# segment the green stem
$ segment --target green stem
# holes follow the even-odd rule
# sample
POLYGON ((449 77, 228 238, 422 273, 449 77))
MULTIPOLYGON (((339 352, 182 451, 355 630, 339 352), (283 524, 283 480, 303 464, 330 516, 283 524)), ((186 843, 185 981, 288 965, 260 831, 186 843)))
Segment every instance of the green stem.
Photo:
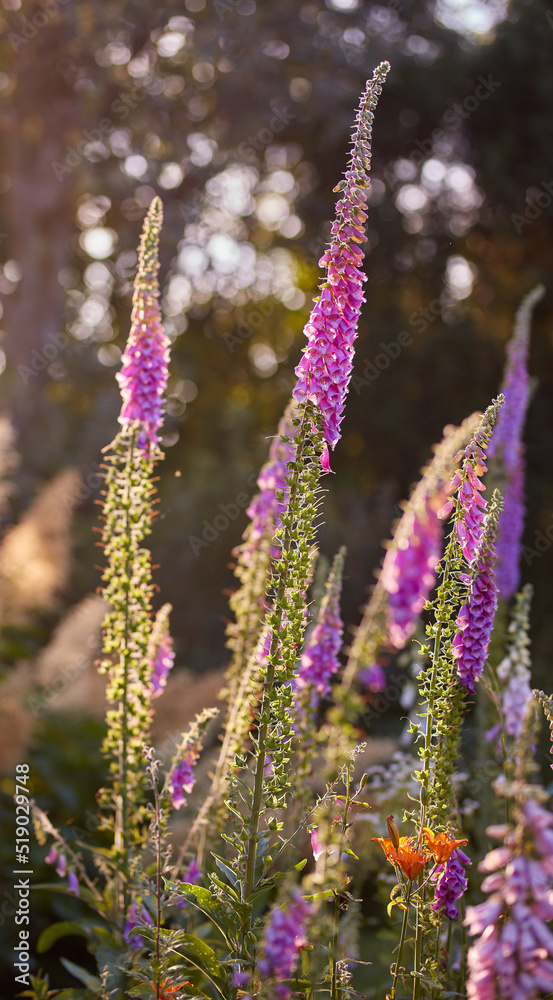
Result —
MULTIPOLYGON (((130 602, 130 592, 132 569, 130 554, 128 554, 125 564, 125 587, 124 628, 121 655, 123 689, 120 708, 122 717, 121 726, 121 747, 119 763, 120 784, 117 799, 117 813, 115 829, 115 845, 121 852, 121 875, 120 898, 123 922, 129 903, 129 855, 128 780, 129 713, 128 700, 129 670, 130 602)), ((133 430, 127 458, 125 508, 125 533, 128 540, 131 536, 131 514, 132 498, 130 493, 132 482, 136 430, 133 430)))
POLYGON ((408 923, 408 911, 410 895, 410 885, 405 903, 405 908, 403 912, 403 916, 401 932, 398 947, 398 952, 396 961, 392 986, 390 996, 390 1000, 396 1000, 396 986, 401 964, 402 955, 405 941, 408 923))
MULTIPOLYGON (((264 780, 264 770, 267 753, 266 744, 269 722, 264 720, 258 731, 256 767, 247 848, 247 864, 245 877, 242 888, 242 901, 249 901, 255 884, 255 859, 259 833, 259 823, 261 811, 264 780)), ((274 683, 274 666, 280 639, 280 633, 283 616, 283 606, 288 582, 285 575, 286 561, 285 556, 291 551, 292 533, 290 524, 286 524, 282 545, 281 561, 284 565, 274 605, 277 615, 277 620, 272 626, 273 630, 267 668, 259 712, 260 718, 268 718, 271 711, 270 693, 274 683)), ((306 435, 305 409, 297 437, 298 443, 294 464, 294 476, 290 488, 288 507, 289 511, 295 502, 298 491, 301 464, 306 435)))
POLYGON ((421 980, 420 975, 422 963, 422 944, 423 932, 421 916, 421 910, 423 903, 422 897, 416 907, 416 920, 415 943, 414 963, 413 1000, 419 1000, 421 991, 421 980))

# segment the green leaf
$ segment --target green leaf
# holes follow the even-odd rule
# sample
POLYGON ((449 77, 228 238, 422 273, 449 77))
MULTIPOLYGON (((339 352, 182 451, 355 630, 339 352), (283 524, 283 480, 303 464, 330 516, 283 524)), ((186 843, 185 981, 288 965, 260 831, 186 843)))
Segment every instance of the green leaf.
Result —
POLYGON ((46 928, 40 935, 36 947, 39 953, 47 951, 56 941, 65 936, 72 935, 76 935, 89 938, 90 934, 87 928, 71 921, 59 921, 46 928))
POLYGON ((332 888, 327 890, 321 891, 314 894, 305 896, 304 899, 312 901, 320 901, 329 899, 335 897, 335 892, 332 888))
POLYGON ((231 935, 238 933, 239 927, 237 920, 227 910, 220 901, 206 888, 187 883, 175 883, 165 879, 166 888, 183 898, 210 919, 213 924, 218 928, 228 945, 232 948, 231 935))
POLYGON ((191 935, 182 933, 178 935, 177 944, 173 946, 173 953, 183 958, 205 975, 224 999, 223 987, 225 972, 214 951, 206 943, 191 935))
POLYGON ((99 978, 92 975, 86 970, 67 959, 62 957, 60 960, 67 971, 86 986, 90 990, 97 995, 101 995, 102 988, 102 984, 99 978))
POLYGON ((237 886, 239 881, 237 876, 227 864, 217 855, 212 852, 212 856, 214 859, 218 868, 226 875, 230 882, 233 887, 237 886))
POLYGON ((345 852, 346 854, 352 857, 356 860, 359 861, 359 859, 352 849, 346 847, 345 852))

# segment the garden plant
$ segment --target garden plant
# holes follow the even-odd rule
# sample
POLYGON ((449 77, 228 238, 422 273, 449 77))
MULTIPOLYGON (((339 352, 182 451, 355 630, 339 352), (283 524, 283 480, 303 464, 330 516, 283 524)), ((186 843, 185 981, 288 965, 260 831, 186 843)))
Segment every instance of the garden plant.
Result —
MULTIPOLYGON (((36 944, 39 953, 80 936, 97 962, 93 973, 66 956, 62 963, 81 986, 58 988, 42 973, 21 974, 21 997, 162 1000, 185 997, 233 1000, 372 996, 391 999, 465 997, 477 1000, 532 1000, 553 995, 553 818, 536 759, 541 719, 553 726, 553 698, 532 689, 528 632, 532 589, 519 583, 524 511, 524 422, 531 389, 526 366, 532 311, 544 292, 540 286, 528 294, 517 313, 502 387, 483 413, 469 414, 459 427, 447 426, 399 519, 359 625, 345 646, 339 598, 348 555, 341 549, 327 566, 317 548, 317 531, 352 376, 358 319, 363 305, 363 262, 373 121, 389 64, 379 64, 359 101, 345 175, 335 188, 338 198, 330 243, 319 263, 324 273, 305 331, 307 342, 296 370, 296 384, 261 471, 242 542, 233 554, 236 586, 231 598, 225 702, 198 715, 167 764, 155 750, 150 733, 153 710, 173 664, 169 605, 157 601, 147 540, 155 512, 155 481, 162 474, 160 438, 170 357, 159 306, 158 240, 164 212, 158 196, 149 205, 140 244, 129 339, 117 377, 122 399, 118 433, 103 454, 103 592, 107 605, 100 670, 107 675, 107 734, 103 748, 110 776, 98 795, 99 825, 89 843, 69 841, 35 802, 32 807, 36 835, 54 875, 48 890, 80 897, 87 916, 50 925, 36 944), (364 751, 386 692, 385 658, 406 651, 413 695, 404 747, 388 767, 362 767, 364 751), (217 714, 223 736, 200 801, 194 791, 206 731, 217 714), (381 926, 362 929, 364 872, 369 858, 381 901, 381 926), (384 958, 385 976, 371 977, 372 933, 384 958), (173 822, 182 809, 188 816, 186 835, 176 842, 173 822), (492 765, 481 780, 472 747, 492 765)), ((16 802, 26 803, 25 765, 20 766, 16 802)))

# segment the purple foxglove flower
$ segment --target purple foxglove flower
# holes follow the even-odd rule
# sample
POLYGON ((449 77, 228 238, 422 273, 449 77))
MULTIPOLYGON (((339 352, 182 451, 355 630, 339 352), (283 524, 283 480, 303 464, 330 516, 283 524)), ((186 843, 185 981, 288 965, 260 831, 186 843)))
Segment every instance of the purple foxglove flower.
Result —
MULTIPOLYGON (((311 912, 311 906, 297 893, 294 898, 294 902, 286 909, 278 907, 274 908, 270 916, 269 924, 266 928, 263 943, 264 956, 260 960, 258 964, 259 970, 263 976, 270 977, 280 981, 287 979, 293 974, 296 966, 298 953, 307 943, 305 936, 305 927, 311 912)), ((283 987, 282 997, 289 996, 289 992, 283 987)))
POLYGON ((122 426, 136 425, 138 432, 137 445, 149 452, 157 446, 159 429, 163 420, 163 394, 166 388, 169 353, 169 342, 162 327, 157 274, 159 268, 158 243, 163 214, 161 201, 157 196, 152 202, 145 220, 139 250, 138 267, 134 285, 133 304, 130 333, 123 356, 121 370, 116 376, 119 384, 122 398, 122 409, 118 419, 122 426))
POLYGON ((380 663, 376 662, 369 666, 362 668, 358 671, 358 678, 362 686, 375 693, 380 692, 385 690, 387 685, 385 673, 380 663))
POLYGON ((128 937, 134 928, 142 926, 153 925, 153 920, 146 908, 143 906, 139 907, 137 903, 132 903, 127 914, 127 918, 123 932, 123 938, 130 943, 131 947, 137 951, 143 947, 143 938, 138 934, 128 937))
POLYGON ((517 313, 513 335, 507 347, 507 361, 502 389, 505 401, 495 427, 489 450, 489 457, 494 460, 503 494, 504 508, 499 520, 497 548, 498 557, 497 582, 500 596, 507 601, 518 588, 520 577, 520 551, 524 522, 524 449, 522 438, 529 398, 529 380, 527 368, 531 316, 534 306, 543 296, 545 289, 538 285, 523 301, 517 313))
MULTIPOLYGON (((375 70, 372 80, 368 82, 357 113, 351 156, 344 179, 335 190, 343 193, 336 207, 336 217, 331 230, 333 240, 320 262, 327 273, 305 329, 308 342, 296 371, 298 381, 293 394, 300 403, 311 399, 320 409, 323 420, 324 436, 328 446, 334 448, 340 437, 340 430, 352 368, 358 320, 364 298, 361 285, 367 278, 361 270, 363 255, 360 245, 366 241, 364 225, 369 187, 370 148, 373 113, 390 65, 383 63, 375 70)), ((323 455, 323 467, 329 470, 328 447, 323 455)))
POLYGON ((309 690, 312 708, 316 706, 320 700, 330 692, 330 679, 340 668, 339 654, 342 643, 343 624, 340 613, 340 597, 345 553, 342 549, 335 559, 327 582, 325 594, 322 600, 316 624, 307 641, 298 673, 293 683, 294 694, 298 695, 303 691, 309 690))
POLYGON ((177 809, 186 803, 185 793, 188 794, 191 792, 196 780, 192 769, 195 762, 194 756, 190 752, 178 763, 174 771, 171 779, 172 799, 173 808, 177 809))
POLYGON ((165 626, 162 634, 153 646, 153 655, 150 656, 149 663, 151 670, 152 698, 159 697, 162 693, 166 685, 168 676, 174 662, 175 653, 174 653, 172 637, 167 626, 165 626))
POLYGON ((495 552, 490 539, 483 547, 477 560, 468 602, 461 608, 457 620, 458 631, 453 641, 452 652, 457 661, 458 674, 462 685, 473 694, 475 681, 479 678, 484 668, 497 604, 497 594, 493 566, 495 552))
POLYGON ((69 891, 73 893, 78 897, 80 895, 79 888, 79 883, 77 875, 73 871, 69 871, 68 877, 69 891))
POLYGON ((45 862, 48 864, 56 864, 56 872, 61 878, 65 877, 67 866, 67 860, 64 854, 59 853, 59 851, 57 847, 53 845, 45 858, 45 862))
POLYGON ((467 909, 466 923, 470 934, 477 938, 468 952, 469 977, 466 988, 468 997, 475 1000, 535 1000, 538 996, 551 995, 553 988, 553 935, 547 925, 553 916, 553 839, 539 840, 552 831, 553 815, 536 801, 529 798, 522 807, 520 820, 516 831, 508 826, 486 831, 493 836, 504 835, 504 847, 491 851, 478 868, 485 872, 492 872, 483 881, 482 890, 491 894, 485 902, 467 909))
POLYGON ((384 559, 380 576, 380 581, 388 596, 388 640, 397 649, 401 649, 414 630, 418 618, 436 581, 436 569, 441 557, 443 533, 443 525, 436 512, 436 501, 428 498, 423 511, 407 510, 401 525, 401 534, 396 543, 389 548, 384 559))
POLYGON ((437 882, 434 901, 430 908, 437 912, 444 911, 446 916, 451 920, 456 920, 459 916, 459 912, 454 902, 462 897, 467 888, 468 880, 465 874, 465 866, 470 865, 472 860, 458 847, 445 864, 440 866, 440 874, 437 882))

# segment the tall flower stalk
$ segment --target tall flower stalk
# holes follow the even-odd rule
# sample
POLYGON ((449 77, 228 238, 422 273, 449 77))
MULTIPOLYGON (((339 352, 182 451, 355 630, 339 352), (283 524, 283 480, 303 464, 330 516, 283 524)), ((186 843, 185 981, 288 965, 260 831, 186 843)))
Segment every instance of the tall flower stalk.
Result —
POLYGON ((501 846, 490 851, 478 867, 486 875, 481 889, 489 895, 485 901, 468 909, 465 922, 474 941, 468 953, 469 976, 466 987, 469 1000, 535 1000, 539 997, 550 997, 553 992, 553 936, 549 925, 553 918, 553 814, 543 805, 546 796, 542 789, 531 781, 532 772, 536 770, 531 753, 536 739, 535 702, 529 701, 527 706, 522 734, 518 742, 513 779, 509 782, 496 782, 496 791, 511 799, 514 823, 488 828, 488 836, 504 841, 501 846))
MULTIPOLYGON (((367 198, 371 132, 374 111, 389 65, 385 62, 377 68, 361 99, 346 176, 338 187, 341 192, 330 250, 322 259, 328 270, 305 331, 309 342, 296 371, 299 380, 293 394, 299 405, 291 423, 294 429, 293 457, 288 461, 284 487, 275 489, 275 503, 284 505, 275 534, 277 553, 273 561, 265 603, 268 609, 262 631, 266 638, 267 660, 259 666, 259 699, 252 715, 256 731, 252 738, 253 753, 250 767, 241 753, 234 759, 237 767, 251 772, 251 786, 245 830, 239 822, 231 838, 237 852, 234 867, 239 882, 241 903, 250 905, 254 892, 270 866, 269 838, 262 836, 262 820, 267 811, 284 808, 289 787, 288 764, 294 734, 292 684, 306 628, 305 601, 312 565, 311 551, 318 508, 318 487, 321 468, 328 468, 328 446, 336 446, 351 371, 353 345, 362 298, 361 284, 364 278, 358 267, 362 257, 358 244, 365 239, 363 225, 367 198)), ((241 961, 251 966, 251 909, 243 924, 241 961)))
POLYGON ((365 228, 371 158, 371 140, 374 111, 384 81, 390 67, 386 61, 375 70, 372 80, 368 82, 357 113, 350 160, 343 179, 334 190, 343 194, 337 204, 330 246, 319 263, 326 267, 326 276, 320 287, 320 292, 305 328, 307 343, 301 360, 296 369, 297 383, 292 395, 300 402, 310 400, 320 409, 326 446, 322 457, 323 467, 328 468, 328 446, 334 449, 340 437, 340 430, 352 368, 357 327, 363 301, 362 285, 367 276, 359 269, 364 257, 360 245, 366 241, 365 228))
MULTIPOLYGON (((502 398, 498 398, 486 411, 471 441, 464 450, 462 466, 455 474, 448 488, 452 495, 440 512, 443 517, 454 511, 453 524, 441 566, 441 580, 433 606, 434 620, 427 628, 427 633, 434 643, 421 649, 421 654, 429 657, 429 665, 419 673, 420 697, 424 707, 425 728, 419 750, 422 768, 415 774, 421 785, 419 811, 411 815, 418 828, 418 844, 422 842, 425 829, 444 831, 454 819, 452 808, 454 800, 452 777, 458 758, 466 687, 471 688, 456 666, 456 638, 462 630, 458 606, 464 601, 467 607, 462 620, 468 619, 471 637, 480 637, 480 615, 487 615, 484 632, 493 619, 493 608, 487 607, 490 601, 494 605, 495 596, 474 599, 476 592, 489 565, 500 503, 495 493, 489 508, 481 494, 483 487, 481 478, 486 470, 485 455, 502 398)), ((413 999, 419 1000, 424 973, 437 975, 436 959, 426 944, 433 925, 432 915, 426 904, 426 890, 419 880, 419 900, 416 917, 413 982, 413 999)), ((472 663, 471 683, 479 674, 488 648, 484 637, 478 650, 480 661, 472 663)), ((412 725, 416 732, 420 725, 412 725)))
POLYGON ((130 333, 118 379, 122 393, 121 430, 107 450, 102 542, 107 563, 103 576, 105 597, 109 610, 105 620, 102 670, 108 674, 108 729, 103 749, 109 760, 111 786, 102 793, 101 802, 107 813, 104 821, 114 832, 113 861, 120 874, 119 907, 126 913, 130 898, 130 857, 132 845, 137 842, 144 817, 143 807, 145 780, 141 749, 149 731, 152 665, 149 653, 152 585, 150 555, 142 543, 151 530, 153 489, 152 476, 155 462, 160 456, 158 434, 162 420, 162 399, 167 380, 168 344, 161 323, 157 274, 159 268, 158 244, 162 218, 162 204, 156 196, 147 212, 140 243, 137 274, 135 279, 130 333))
POLYGON ((379 579, 367 604, 351 645, 341 687, 350 687, 355 681, 361 668, 374 662, 380 647, 388 645, 400 649, 415 629, 416 622, 436 581, 436 569, 440 560, 441 550, 436 543, 443 536, 443 529, 438 513, 443 503, 446 484, 450 481, 459 456, 472 437, 480 420, 480 414, 473 414, 458 427, 445 428, 443 440, 434 447, 435 453, 431 461, 422 471, 422 476, 411 495, 389 543, 379 579), (402 571, 406 565, 410 571, 406 580, 402 571), (425 546, 420 534, 432 541, 425 546))
POLYGON ((515 321, 513 335, 507 347, 507 361, 502 389, 505 401, 497 422, 489 449, 490 467, 494 483, 503 493, 504 507, 499 522, 497 548, 497 583, 500 597, 506 601, 517 591, 520 579, 520 552, 524 521, 524 446, 522 440, 525 419, 530 396, 530 384, 527 366, 531 322, 533 309, 546 292, 544 286, 538 285, 523 300, 518 310, 515 321))

